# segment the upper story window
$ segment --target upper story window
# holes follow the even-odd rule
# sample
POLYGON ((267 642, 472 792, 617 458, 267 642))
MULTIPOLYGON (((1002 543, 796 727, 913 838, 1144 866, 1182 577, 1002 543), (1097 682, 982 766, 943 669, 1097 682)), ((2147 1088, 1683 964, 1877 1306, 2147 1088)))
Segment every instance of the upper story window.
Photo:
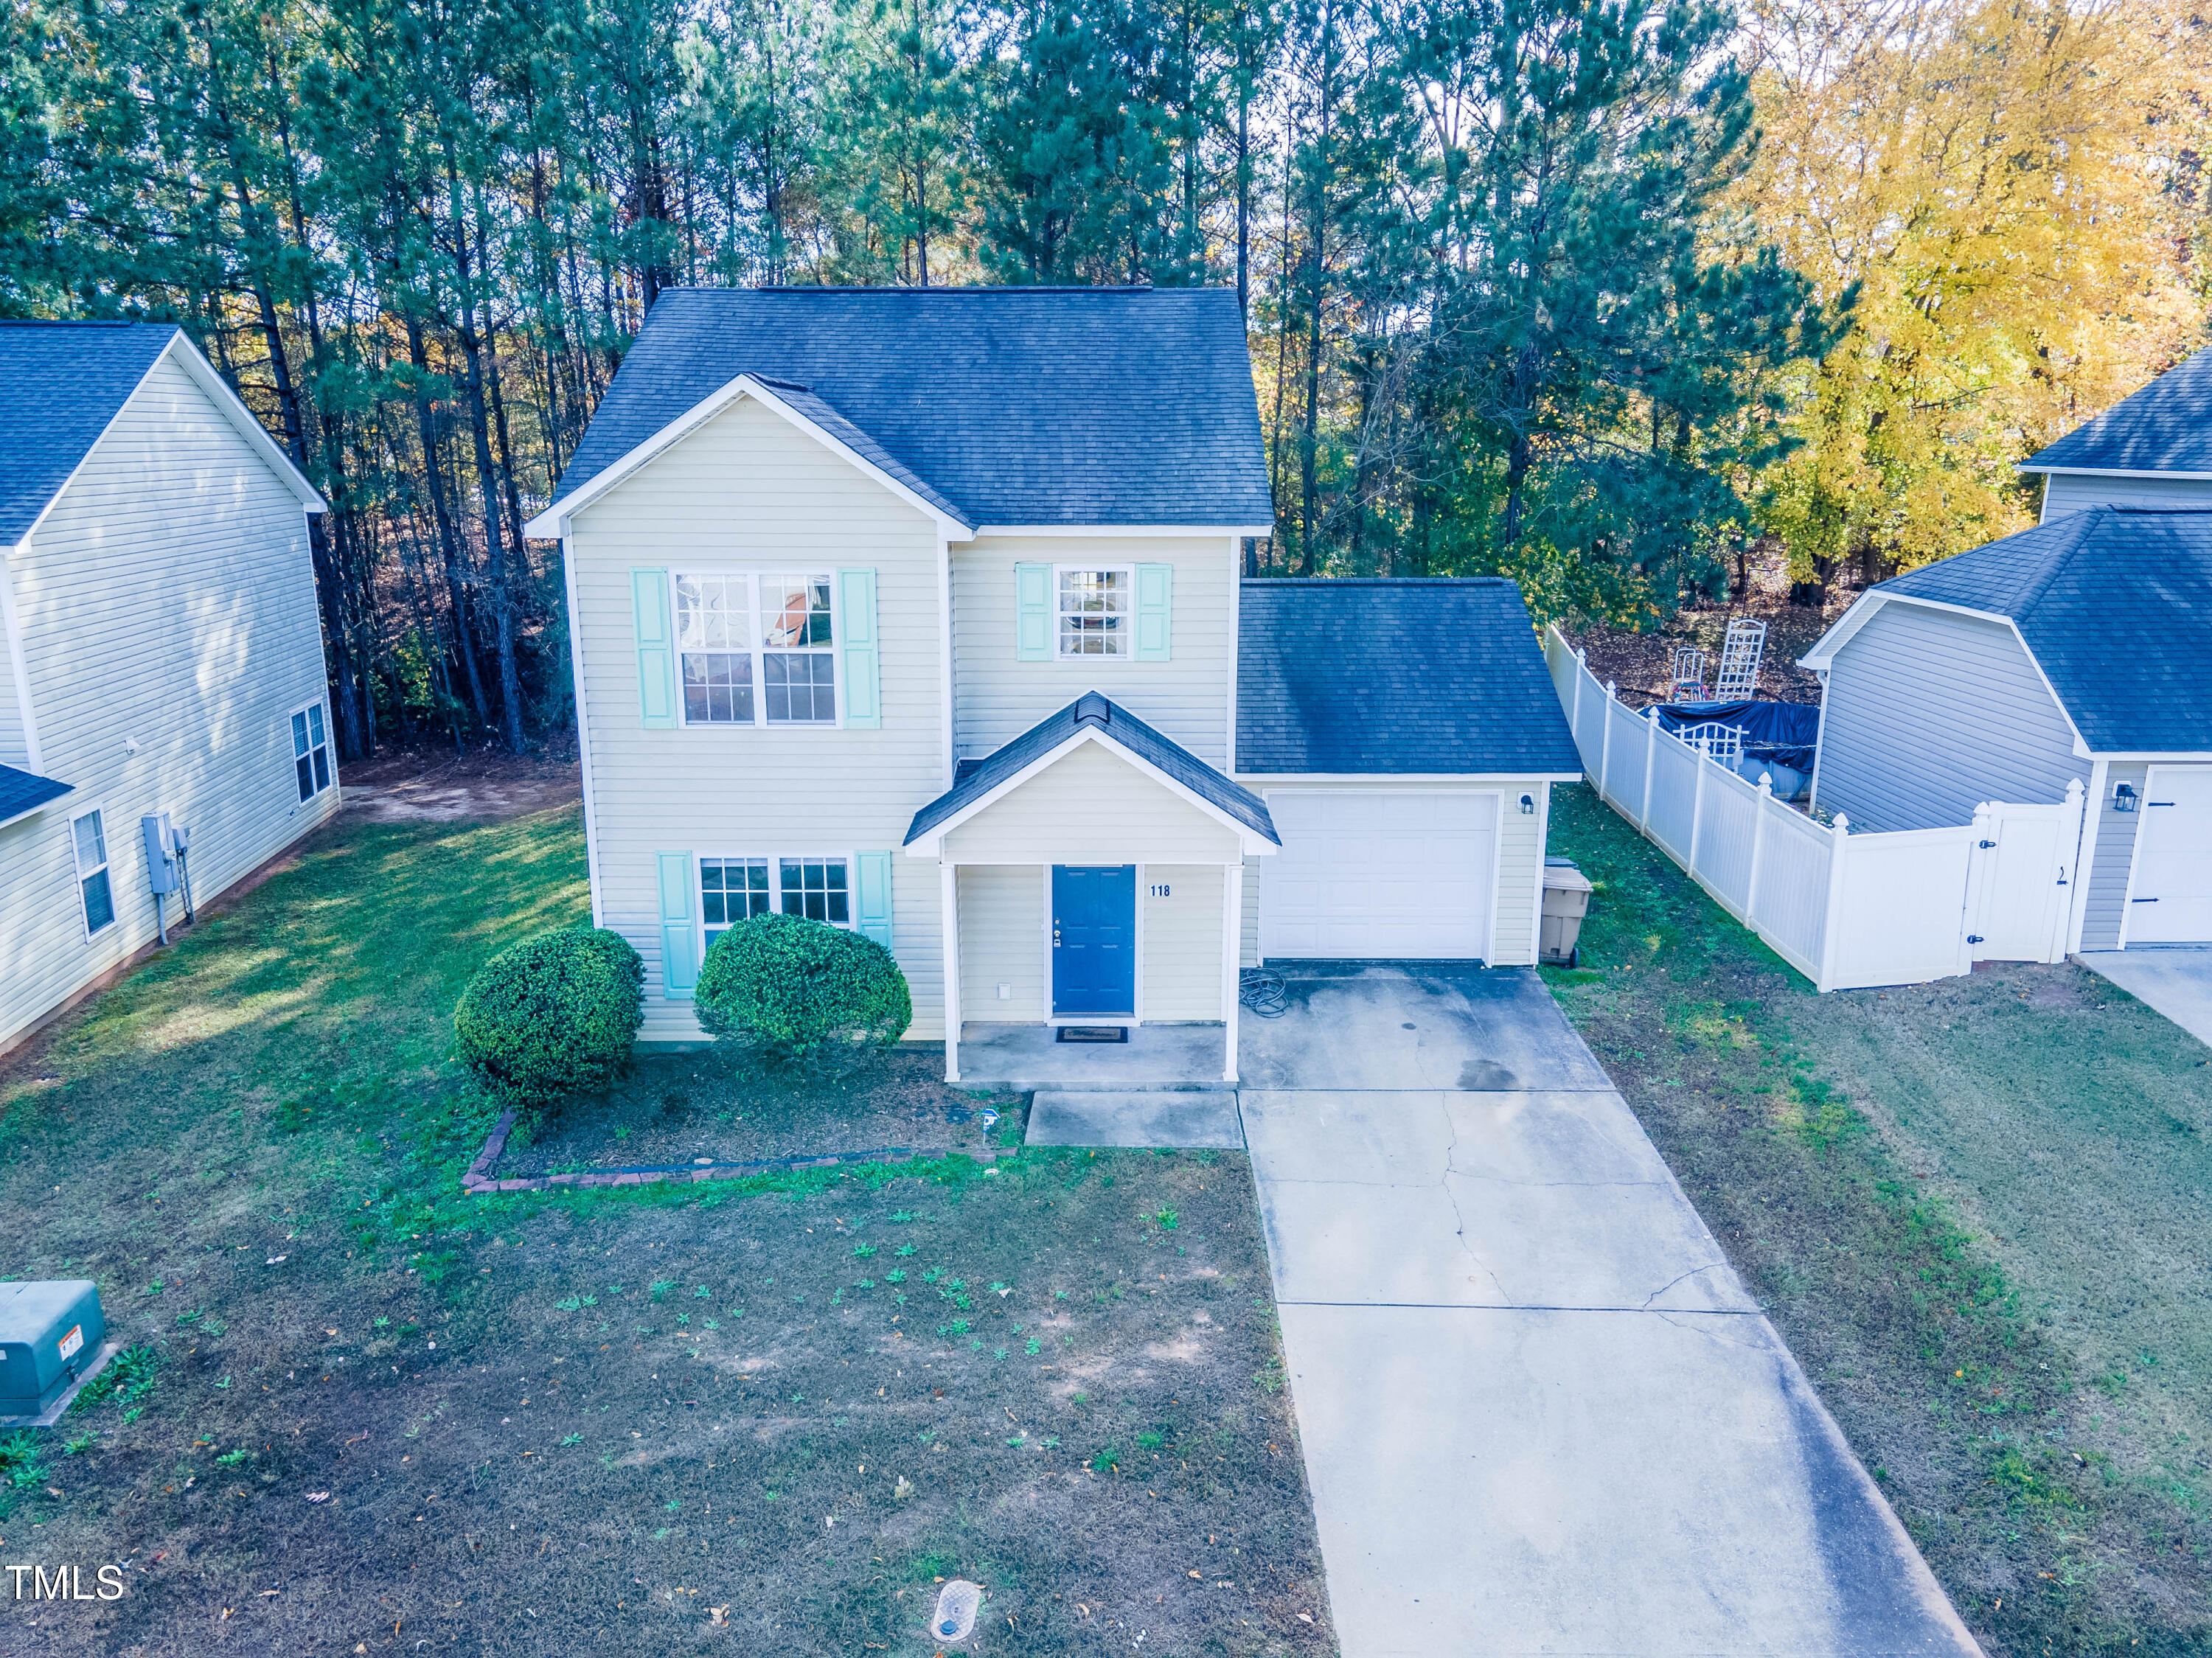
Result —
POLYGON ((837 718, 832 580, 828 573, 678 575, 676 579, 677 638, 686 724, 836 724, 837 718))
POLYGON ((85 927, 88 937, 100 933, 115 922, 115 915, 101 812, 95 809, 73 819, 70 827, 85 927))
POLYGON ((1133 572, 1129 567, 1094 568, 1062 567, 1056 571, 1057 654, 1062 657, 1118 657, 1130 654, 1134 583, 1133 572))
POLYGON ((319 701, 291 714, 290 724, 299 801, 305 803, 330 786, 331 773, 323 707, 319 701))

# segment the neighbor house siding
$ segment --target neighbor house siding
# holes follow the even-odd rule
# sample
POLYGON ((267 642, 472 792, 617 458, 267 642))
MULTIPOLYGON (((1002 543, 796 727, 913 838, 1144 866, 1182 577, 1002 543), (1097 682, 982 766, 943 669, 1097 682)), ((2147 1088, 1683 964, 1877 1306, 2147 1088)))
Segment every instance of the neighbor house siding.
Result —
POLYGON ((1231 541, 1226 537, 987 537, 951 548, 957 749, 963 758, 985 756, 1088 690, 1102 692, 1213 767, 1226 766, 1237 566, 1231 541), (1016 569, 1017 564, 1130 566, 1149 563, 1173 565, 1169 660, 1086 657, 1018 659, 1016 569))
POLYGON ((1085 742, 948 833, 944 839, 945 855, 961 861, 1118 864, 1184 859, 1235 860, 1240 843, 1237 835, 1097 742, 1085 742))
POLYGON ((2042 518, 2044 522, 2088 507, 2108 506, 2193 510, 2212 509, 2212 480, 2162 477, 2056 473, 2048 476, 2042 518))
POLYGON ((1224 870, 1220 865, 1180 865, 1149 863, 1139 872, 1142 934, 1140 996, 1142 1016, 1146 1022, 1218 1021, 1221 1017, 1224 870))
POLYGON ((2063 799, 2068 781, 2089 775, 2089 761, 2075 756, 2072 730, 2016 636, 2000 623, 1891 601, 1838 649, 1828 675, 1814 803, 1826 811, 1844 814, 1861 830, 1893 831, 1967 824, 1981 802, 2054 803, 2063 799))
POLYGON ((1038 865, 969 865, 958 869, 960 957, 962 966, 962 1008, 964 1022, 1035 1022, 1048 1017, 1044 959, 1046 943, 1042 867, 1038 865), (997 997, 1000 983, 1009 987, 1008 1000, 997 997))
MULTIPOLYGON (((646 1041, 697 1039, 690 1003, 665 994, 656 855, 664 851, 759 856, 898 851, 915 810, 944 790, 938 542, 934 521, 781 417, 747 398, 729 407, 576 515, 568 531, 589 750, 597 904, 601 922, 630 938, 647 963, 646 1041), (643 726, 632 585, 633 570, 827 573, 854 567, 875 570, 881 721, 878 728, 643 726)), ((897 854, 891 858, 892 950, 910 981, 915 1011, 910 1037, 941 1038, 944 1023, 938 870, 897 854)))
MULTIPOLYGON (((16 689, 16 665, 4 624, 5 609, 0 609, 0 764, 22 768, 29 766, 27 732, 16 689)), ((10 581, 8 554, 0 551, 0 586, 10 581)), ((0 600, 5 600, 6 594, 0 592, 0 600)))
POLYGON ((2103 800, 2092 802, 2095 835, 2080 946, 2084 951, 2118 948, 2137 829, 2142 821, 2141 804, 2146 787, 2148 764, 2116 762, 2108 765, 2103 800), (2137 810, 2126 813, 2112 810, 2112 789, 2120 783, 2130 784, 2136 793, 2137 810))
POLYGON ((337 811, 336 732, 329 732, 331 786, 303 805, 295 786, 289 714, 325 695, 325 658, 301 503, 187 373, 166 357, 149 374, 9 568, 47 775, 76 786, 74 793, 0 833, 0 1048, 70 995, 157 937, 138 819, 162 810, 193 832, 190 863, 196 900, 204 904, 337 811), (97 805, 103 812, 117 923, 95 938, 85 938, 70 843, 70 818, 97 805))

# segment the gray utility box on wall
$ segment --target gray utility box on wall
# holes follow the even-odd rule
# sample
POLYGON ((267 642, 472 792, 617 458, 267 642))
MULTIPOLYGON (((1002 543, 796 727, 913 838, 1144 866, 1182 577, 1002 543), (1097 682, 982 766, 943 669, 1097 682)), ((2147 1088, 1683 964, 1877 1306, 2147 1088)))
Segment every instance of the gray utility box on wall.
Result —
POLYGON ((1547 855, 1545 863, 1540 932, 1540 962, 1571 968, 1578 964, 1578 935, 1594 886, 1566 858, 1547 855))
POLYGON ((95 1284, 88 1280, 0 1282, 0 1417, 35 1417, 55 1401, 99 1357, 106 1329, 95 1284))

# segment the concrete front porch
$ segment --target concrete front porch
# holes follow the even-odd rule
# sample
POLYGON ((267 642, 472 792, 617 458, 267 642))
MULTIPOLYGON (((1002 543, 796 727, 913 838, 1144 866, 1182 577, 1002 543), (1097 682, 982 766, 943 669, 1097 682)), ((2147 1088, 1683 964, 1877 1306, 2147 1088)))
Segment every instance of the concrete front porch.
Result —
POLYGON ((967 1023, 961 1028, 958 1083, 963 1088, 1027 1092, 1039 1090, 1148 1092, 1211 1090, 1222 1088, 1225 1032, 1221 1023, 1131 1025, 1124 1020, 1101 1020, 1100 1024, 1127 1026, 1127 1043, 1057 1042, 1055 1028, 1042 1024, 967 1023))

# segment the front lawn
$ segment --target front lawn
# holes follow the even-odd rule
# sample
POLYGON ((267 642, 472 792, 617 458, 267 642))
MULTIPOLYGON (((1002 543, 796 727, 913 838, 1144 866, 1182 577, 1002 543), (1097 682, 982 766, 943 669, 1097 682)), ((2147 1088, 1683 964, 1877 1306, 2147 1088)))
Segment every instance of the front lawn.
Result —
POLYGON ((2073 966, 2000 968, 1924 987, 1818 995, 1585 787, 1556 792, 1552 842, 1597 884, 1577 971, 1545 970, 1564 1006, 1619 1084, 1745 1279, 1779 1327, 1969 1624, 1992 1655, 2203 1654, 2212 1643, 2212 1303, 2205 1204, 2212 1177, 2212 1055, 2186 1034, 2097 977, 2073 966))
POLYGON ((650 1057, 616 1094, 561 1110, 507 1158, 516 1169, 917 1145, 947 1154, 677 1187, 463 1198, 458 1183, 493 1115, 447 1060, 452 1005, 473 968, 512 938, 585 916, 581 837, 569 809, 499 823, 341 823, 286 872, 203 926, 0 1072, 0 1274, 94 1277, 131 1363, 52 1430, 0 1441, 0 1564, 125 1568, 119 1601, 7 1600, 0 1622, 9 1654, 808 1652, 930 1654, 924 1619, 940 1578, 966 1575, 987 1588, 975 1651, 1321 1653, 1333 1649, 1249 1174, 1231 1154, 1003 1153, 990 1163, 963 1153, 1018 1141, 1021 1101, 994 1127, 909 1055, 844 1086, 770 1081, 711 1054, 650 1057))

